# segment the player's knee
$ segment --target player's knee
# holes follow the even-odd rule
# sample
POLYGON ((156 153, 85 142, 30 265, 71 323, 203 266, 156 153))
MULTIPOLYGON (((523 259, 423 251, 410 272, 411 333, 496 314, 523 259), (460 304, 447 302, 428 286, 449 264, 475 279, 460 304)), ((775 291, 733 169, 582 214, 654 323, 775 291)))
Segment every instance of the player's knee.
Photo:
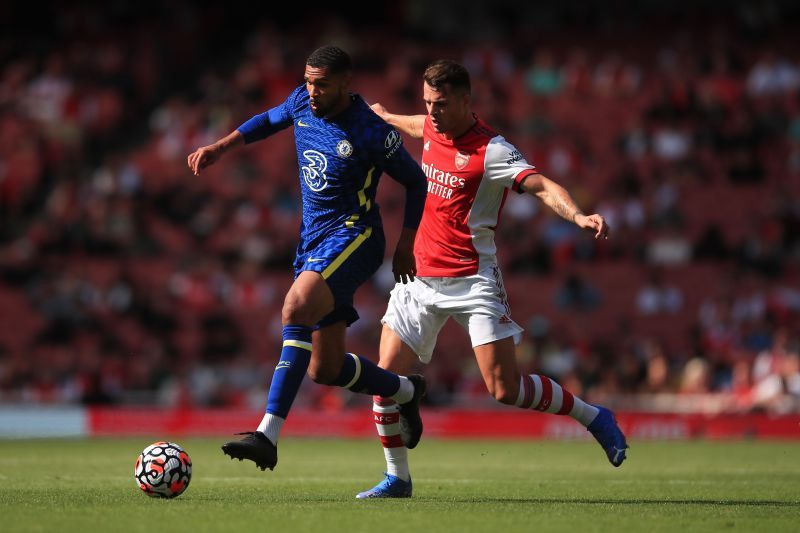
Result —
POLYGON ((310 326, 315 323, 314 318, 309 307, 304 305, 298 301, 286 301, 282 309, 282 324, 294 324, 310 326))
POLYGON ((336 379, 341 369, 336 368, 330 365, 319 362, 313 361, 309 365, 307 372, 308 376, 317 384, 328 385, 332 384, 336 379))

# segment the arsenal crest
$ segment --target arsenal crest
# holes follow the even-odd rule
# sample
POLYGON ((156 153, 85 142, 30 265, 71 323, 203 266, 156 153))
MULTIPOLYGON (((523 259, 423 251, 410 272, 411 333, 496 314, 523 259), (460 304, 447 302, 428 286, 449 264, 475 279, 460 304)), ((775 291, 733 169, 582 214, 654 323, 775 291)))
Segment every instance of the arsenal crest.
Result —
POLYGON ((464 152, 458 151, 455 156, 455 165, 458 170, 463 170, 467 165, 470 159, 470 155, 464 152))

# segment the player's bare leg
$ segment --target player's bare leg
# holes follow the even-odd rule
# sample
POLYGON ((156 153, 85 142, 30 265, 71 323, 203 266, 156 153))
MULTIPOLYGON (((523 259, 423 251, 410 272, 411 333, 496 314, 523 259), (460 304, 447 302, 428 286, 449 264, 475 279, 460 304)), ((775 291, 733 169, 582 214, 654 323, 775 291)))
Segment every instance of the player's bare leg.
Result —
MULTIPOLYGON (((312 353, 308 373, 315 383, 338 386, 360 393, 382 395, 395 401, 402 407, 410 411, 419 420, 418 406, 420 397, 424 394, 425 382, 418 376, 403 377, 376 365, 370 360, 345 351, 345 340, 346 326, 344 322, 338 322, 319 329, 312 334, 312 353)), ((412 432, 417 442, 421 434, 421 420, 412 432)))
POLYGON ((422 421, 419 414, 419 403, 425 394, 425 381, 418 375, 408 375, 420 360, 411 348, 403 342, 400 338, 388 325, 383 325, 380 343, 380 359, 379 366, 395 373, 408 376, 415 386, 416 406, 411 402, 399 405, 399 427, 401 440, 404 446, 409 449, 415 448, 422 433, 422 421))
MULTIPOLYGON (((305 271, 300 274, 286 296, 283 309, 284 339, 281 357, 273 376, 265 415, 256 432, 248 432, 244 439, 223 444, 223 451, 233 458, 253 460, 261 469, 274 468, 277 462, 277 440, 306 371, 318 383, 341 386, 357 392, 385 395, 416 412, 419 419, 419 398, 424 391, 424 383, 390 373, 364 358, 344 351, 346 322, 336 322, 312 332, 312 326, 334 310, 334 296, 320 273, 305 271)), ((422 433, 420 423, 416 438, 422 433)))
POLYGON ((586 427, 603 448, 612 466, 620 466, 626 457, 627 444, 624 435, 619 428, 612 412, 605 408, 588 404, 562 387, 557 383, 544 375, 520 375, 515 358, 515 349, 513 339, 509 337, 473 348, 483 378, 490 394, 499 402, 525 409, 531 409, 559 415, 568 415, 586 427))
POLYGON ((273 375, 270 386, 266 412, 256 431, 242 433, 246 436, 241 440, 228 442, 222 446, 223 452, 233 458, 252 460, 262 470, 275 468, 277 461, 277 444, 280 432, 304 377, 312 355, 312 339, 311 326, 333 310, 334 302, 331 292, 319 274, 312 272, 301 272, 285 296, 282 312, 283 334, 283 343, 280 358, 273 375))
MULTIPOLYGON (((408 464, 408 448, 404 445, 401 435, 401 415, 400 406, 392 399, 375 396, 373 400, 373 417, 384 452, 387 466, 384 479, 371 489, 357 494, 357 499, 374 498, 387 498, 410 497, 412 493, 412 484, 408 464)), ((388 325, 383 325, 380 345, 380 359, 379 366, 401 375, 407 375, 419 361, 417 356, 388 325)))

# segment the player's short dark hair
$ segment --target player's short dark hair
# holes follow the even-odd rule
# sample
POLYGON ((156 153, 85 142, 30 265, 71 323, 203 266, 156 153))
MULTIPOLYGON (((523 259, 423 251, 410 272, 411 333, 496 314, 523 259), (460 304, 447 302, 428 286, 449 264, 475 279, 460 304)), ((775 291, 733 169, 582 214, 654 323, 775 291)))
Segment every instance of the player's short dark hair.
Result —
POLYGON ((437 60, 428 65, 423 76, 424 82, 437 91, 441 89, 444 85, 449 84, 452 89, 461 90, 465 91, 467 94, 471 94, 471 86, 469 74, 465 67, 454 61, 441 59, 443 60, 437 60))
POLYGON ((313 51, 306 61, 307 66, 319 68, 327 68, 329 72, 334 74, 346 72, 352 70, 352 62, 350 57, 345 51, 338 47, 333 45, 325 45, 313 51))

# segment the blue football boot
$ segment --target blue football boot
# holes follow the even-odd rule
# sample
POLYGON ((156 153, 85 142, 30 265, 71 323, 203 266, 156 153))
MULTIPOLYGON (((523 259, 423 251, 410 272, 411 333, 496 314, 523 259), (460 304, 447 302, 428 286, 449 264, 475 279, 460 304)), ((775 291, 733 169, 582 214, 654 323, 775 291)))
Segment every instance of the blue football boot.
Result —
POLYGON ((619 467, 626 458, 626 450, 628 446, 624 435, 620 429, 617 423, 613 412, 606 408, 599 406, 594 406, 599 409, 599 413, 589 425, 587 429, 603 448, 611 464, 615 467, 619 467))
POLYGON ((356 499, 379 498, 408 498, 412 496, 412 483, 410 477, 408 482, 390 474, 384 472, 385 479, 371 489, 357 494, 356 499))

